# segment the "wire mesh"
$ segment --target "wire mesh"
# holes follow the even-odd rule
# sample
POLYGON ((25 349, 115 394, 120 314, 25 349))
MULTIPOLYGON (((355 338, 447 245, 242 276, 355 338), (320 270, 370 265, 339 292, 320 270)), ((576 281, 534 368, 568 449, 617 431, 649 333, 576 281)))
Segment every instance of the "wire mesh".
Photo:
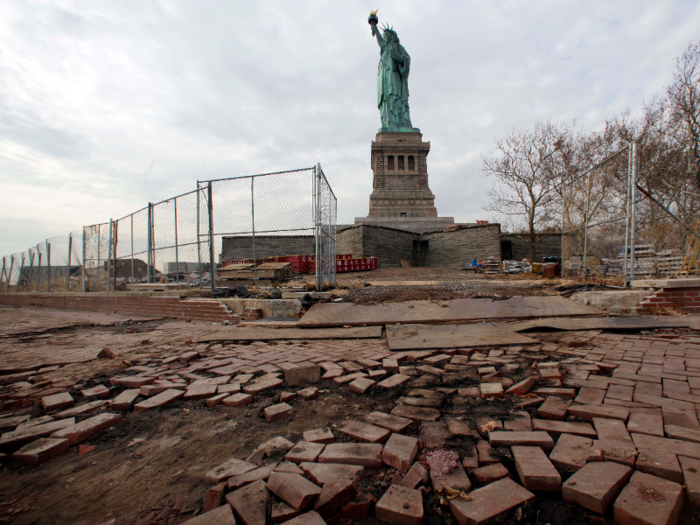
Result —
MULTIPOLYGON (((5 291, 101 291, 125 288, 125 284, 163 282, 204 286, 212 284, 212 269, 227 263, 232 257, 252 262, 257 283, 257 266, 275 256, 274 261, 301 255, 311 261, 318 257, 321 283, 335 282, 335 246, 337 202, 325 176, 319 167, 200 182, 195 190, 146 207, 117 220, 88 226, 64 236, 50 238, 24 252, 3 257, 0 281, 5 291)), ((231 284, 214 280, 214 286, 231 284)))
POLYGON ((630 167, 629 147, 626 147, 604 159, 587 170, 583 174, 564 184, 562 190, 562 244, 563 274, 568 275, 598 276, 607 277, 622 277, 629 263, 625 254, 627 233, 629 229, 628 190, 630 167))

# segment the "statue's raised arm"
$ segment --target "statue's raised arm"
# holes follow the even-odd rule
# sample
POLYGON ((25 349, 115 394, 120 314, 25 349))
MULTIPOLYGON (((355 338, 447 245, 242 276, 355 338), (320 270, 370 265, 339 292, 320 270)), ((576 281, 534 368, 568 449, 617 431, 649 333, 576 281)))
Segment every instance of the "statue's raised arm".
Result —
POLYGON ((372 32, 372 36, 376 37, 378 45, 381 47, 384 41, 382 36, 380 32, 377 27, 378 22, 378 18, 376 15, 377 11, 372 11, 368 19, 368 23, 370 24, 372 32))

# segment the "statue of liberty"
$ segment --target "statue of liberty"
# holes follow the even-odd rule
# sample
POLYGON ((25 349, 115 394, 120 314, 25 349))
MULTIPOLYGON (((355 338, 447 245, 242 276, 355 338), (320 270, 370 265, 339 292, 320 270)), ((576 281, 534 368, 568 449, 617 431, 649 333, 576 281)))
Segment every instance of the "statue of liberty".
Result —
POLYGON ((383 37, 377 27, 378 19, 375 12, 371 13, 368 21, 380 47, 380 58, 378 70, 378 107, 380 111, 382 127, 379 132, 389 131, 416 132, 420 130, 412 127, 408 100, 409 96, 408 83, 408 78, 410 70, 410 57, 402 45, 396 32, 391 28, 383 27, 383 37))

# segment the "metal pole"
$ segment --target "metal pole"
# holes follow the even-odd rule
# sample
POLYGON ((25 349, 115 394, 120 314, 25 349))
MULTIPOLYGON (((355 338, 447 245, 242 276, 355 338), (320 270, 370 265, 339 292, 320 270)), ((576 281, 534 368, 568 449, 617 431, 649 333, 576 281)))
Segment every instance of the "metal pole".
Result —
POLYGON ((254 279, 255 289, 258 285, 257 266, 256 248, 255 229, 255 216, 254 193, 254 183, 255 177, 251 177, 251 204, 252 226, 252 241, 254 268, 254 279))
POLYGON ((46 242, 47 254, 47 292, 50 292, 51 276, 51 245, 48 241, 48 240, 44 242, 46 242))
POLYGON ((83 228, 82 245, 82 291, 86 293, 86 227, 83 228))
POLYGON ((7 283, 8 279, 6 273, 6 262, 5 257, 3 257, 2 276, 6 281, 7 283))
POLYGON ((589 171, 587 175, 587 192, 586 205, 584 219, 584 239, 583 262, 582 269, 583 271, 584 281, 587 277, 587 236, 590 205, 591 181, 591 172, 589 171))
POLYGON ((209 246, 210 264, 211 288, 212 294, 216 289, 216 278, 215 257, 214 234, 213 200, 212 183, 208 182, 208 199, 209 231, 209 246))
POLYGON ((38 261, 38 273, 36 281, 36 287, 35 291, 39 293, 39 288, 41 276, 41 272, 42 254, 39 249, 39 244, 37 245, 38 261))
POLYGON ((68 266, 66 282, 66 292, 70 291, 70 275, 71 271, 72 249, 72 236, 73 235, 69 234, 68 253, 68 266))
POLYGON ((97 259, 97 287, 98 291, 101 291, 100 277, 101 257, 101 224, 98 224, 98 233, 97 240, 98 238, 97 259))
POLYGON ((133 218, 133 212, 130 216, 130 223, 131 237, 130 244, 131 264, 131 283, 134 284, 134 241, 133 218))
POLYGON ((630 222, 630 202, 631 180, 632 152, 632 148, 628 147, 628 156, 627 185, 625 197, 626 222, 625 225, 624 253, 623 264, 623 287, 626 287, 629 281, 629 277, 628 273, 629 269, 628 258, 628 252, 629 246, 628 242, 629 238, 630 222))
POLYGON ((631 191, 630 196, 631 214, 630 237, 630 269, 629 274, 630 282, 635 280, 636 262, 635 254, 636 248, 636 189, 637 167, 637 145, 636 141, 632 141, 632 156, 631 179, 631 191))
MULTIPOLYGON (((22 276, 26 258, 25 258, 24 254, 22 254, 22 258, 20 270, 20 274, 18 280, 18 288, 21 281, 21 278, 22 276)), ((27 287, 27 291, 29 291, 28 285, 27 287)))
POLYGON ((112 254, 113 236, 113 221, 110 217, 109 227, 108 244, 107 265, 106 269, 107 273, 106 278, 106 283, 107 291, 110 291, 111 271, 112 254))
POLYGON ((175 242, 175 248, 176 270, 176 283, 180 284, 179 283, 179 259, 178 236, 178 231, 177 210, 177 198, 174 199, 174 208, 175 242))
POLYGON ((202 282, 202 273, 201 246, 201 241, 200 218, 200 192, 199 179, 197 182, 197 249, 198 261, 199 283, 199 287, 201 290, 202 282))
POLYGON ((112 279, 113 285, 112 289, 116 292, 117 272, 117 259, 118 237, 118 221, 114 221, 113 224, 113 254, 112 252, 113 258, 113 275, 112 279))
POLYGON ((153 281, 151 280, 152 258, 152 203, 148 203, 148 213, 147 220, 148 220, 147 235, 147 281, 149 284, 153 281))
POLYGON ((27 292, 30 292, 31 284, 31 279, 33 271, 33 267, 34 255, 35 254, 30 251, 30 265, 27 283, 27 292))
POLYGON ((565 240, 564 234, 565 230, 565 216, 566 218, 568 208, 565 195, 562 187, 562 206, 561 229, 560 253, 561 261, 561 270, 560 277, 564 277, 565 273, 564 269, 565 267, 564 262, 565 240))
POLYGON ((11 256, 11 261, 9 273, 7 277, 6 288, 6 292, 9 292, 11 277, 12 279, 12 275, 14 263, 14 256, 11 256))
POLYGON ((322 280, 321 261, 320 228, 320 163, 315 166, 315 186, 314 184, 315 194, 314 198, 315 204, 315 243, 316 251, 315 256, 316 262, 315 266, 316 272, 316 289, 318 292, 322 291, 322 280))

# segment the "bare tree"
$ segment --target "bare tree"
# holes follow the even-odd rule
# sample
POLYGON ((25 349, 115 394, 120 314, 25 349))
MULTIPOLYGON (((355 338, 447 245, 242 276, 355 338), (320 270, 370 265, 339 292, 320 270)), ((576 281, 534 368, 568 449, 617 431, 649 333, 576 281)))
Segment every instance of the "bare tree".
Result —
POLYGON ((482 171, 496 180, 488 195, 493 199, 484 209, 504 215, 524 217, 527 229, 531 261, 535 259, 536 230, 551 225, 553 216, 550 207, 554 203, 557 187, 560 183, 561 175, 558 171, 562 167, 556 156, 561 156, 572 135, 572 125, 554 124, 548 121, 538 123, 531 129, 516 129, 495 141, 496 150, 492 156, 483 159, 482 171))

